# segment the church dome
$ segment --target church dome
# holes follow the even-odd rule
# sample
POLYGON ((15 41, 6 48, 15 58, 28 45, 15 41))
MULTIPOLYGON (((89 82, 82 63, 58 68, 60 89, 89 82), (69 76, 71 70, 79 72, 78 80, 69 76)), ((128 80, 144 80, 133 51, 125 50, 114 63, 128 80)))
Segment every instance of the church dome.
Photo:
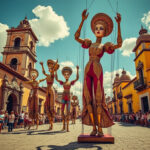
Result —
POLYGON ((115 79, 114 78, 114 83, 119 83, 120 81, 119 74, 117 72, 115 79))
POLYGON ((17 28, 30 28, 31 27, 27 18, 26 16, 25 19, 21 21, 17 28))
POLYGON ((123 69, 122 74, 120 78, 120 82, 129 81, 131 80, 129 75, 127 75, 125 69, 124 71, 123 69))
POLYGON ((150 34, 147 33, 147 30, 142 27, 141 28, 140 32, 139 30, 139 35, 140 35, 137 40, 136 43, 136 45, 140 44, 142 42, 149 41, 150 43, 150 34))

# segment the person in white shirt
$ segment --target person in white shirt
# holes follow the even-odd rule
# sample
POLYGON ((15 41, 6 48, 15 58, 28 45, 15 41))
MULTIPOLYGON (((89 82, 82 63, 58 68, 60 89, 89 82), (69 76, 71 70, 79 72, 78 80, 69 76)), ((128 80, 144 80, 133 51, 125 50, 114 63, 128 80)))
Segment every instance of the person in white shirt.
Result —
POLYGON ((20 127, 23 127, 24 123, 24 118, 25 114, 23 110, 20 115, 20 127))
POLYGON ((11 111, 11 113, 8 117, 9 121, 8 119, 8 132, 12 132, 15 119, 14 111, 11 111))

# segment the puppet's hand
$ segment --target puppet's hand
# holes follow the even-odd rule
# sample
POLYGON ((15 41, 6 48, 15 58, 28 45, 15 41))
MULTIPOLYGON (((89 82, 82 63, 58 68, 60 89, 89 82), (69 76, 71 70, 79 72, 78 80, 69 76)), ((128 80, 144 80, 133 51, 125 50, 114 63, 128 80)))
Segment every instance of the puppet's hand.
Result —
POLYGON ((40 62, 41 65, 43 65, 43 62, 40 62))
POLYGON ((86 20, 89 14, 89 13, 87 13, 87 9, 86 9, 82 12, 82 19, 83 21, 86 20), (87 14, 86 13, 87 13, 87 14))
POLYGON ((118 12, 117 15, 115 18, 116 22, 119 23, 121 22, 121 16, 118 12))

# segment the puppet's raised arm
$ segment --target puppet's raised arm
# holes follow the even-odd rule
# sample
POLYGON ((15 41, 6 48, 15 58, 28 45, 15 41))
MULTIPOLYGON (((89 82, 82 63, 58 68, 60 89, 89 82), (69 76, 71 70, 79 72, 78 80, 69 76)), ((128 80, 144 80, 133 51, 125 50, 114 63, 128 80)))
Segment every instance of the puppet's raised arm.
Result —
POLYGON ((55 74, 55 78, 57 82, 59 82, 62 86, 63 82, 64 81, 59 80, 57 75, 57 71, 55 74))
POLYGON ((118 44, 114 45, 114 49, 120 48, 122 45, 121 29, 120 24, 121 20, 121 16, 118 12, 117 14, 117 18, 116 16, 115 19, 118 25, 118 32, 117 43, 118 44))
MULTIPOLYGON (((75 36, 75 40, 82 44, 84 44, 84 40, 80 38, 80 33, 84 22, 87 18, 89 14, 90 13, 86 14, 87 10, 85 9, 82 13, 82 20, 77 31, 76 32, 74 36, 75 36)), ((89 41, 89 43, 90 43, 90 42, 89 41)))
POLYGON ((72 86, 79 78, 79 66, 76 66, 77 70, 77 72, 76 79, 72 81, 71 82, 72 86))
POLYGON ((43 64, 43 62, 40 62, 40 63, 42 67, 42 71, 45 76, 48 76, 48 74, 46 74, 43 64))

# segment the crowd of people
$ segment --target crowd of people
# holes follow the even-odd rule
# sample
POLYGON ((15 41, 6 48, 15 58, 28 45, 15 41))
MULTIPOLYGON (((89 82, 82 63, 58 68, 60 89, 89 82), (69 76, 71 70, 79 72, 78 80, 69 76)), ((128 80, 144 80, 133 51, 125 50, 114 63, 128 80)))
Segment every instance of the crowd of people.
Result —
POLYGON ((129 123, 133 124, 138 125, 149 127, 150 127, 150 111, 145 113, 142 113, 140 110, 139 112, 133 113, 119 114, 112 115, 114 121, 121 122, 129 123))
MULTIPOLYGON (((23 111, 19 114, 13 112, 15 111, 11 111, 10 114, 6 111, 0 110, 0 134, 2 129, 8 129, 8 132, 12 132, 14 128, 25 128, 30 126, 31 124, 32 126, 32 119, 29 118, 29 114, 26 112, 23 111)), ((117 114, 112 115, 114 121, 119 122, 129 123, 133 124, 138 125, 149 127, 150 127, 150 111, 145 113, 143 113, 140 111, 136 113, 117 114)), ((47 115, 43 114, 39 114, 39 125, 46 124, 50 123, 49 122, 47 115)), ((60 122, 62 121, 61 117, 56 115, 55 120, 55 122, 60 122)))
MULTIPOLYGON (((11 111, 9 114, 7 111, 0 110, 0 132, 1 134, 1 130, 4 129, 8 129, 8 132, 12 132, 14 128, 25 128, 30 126, 31 124, 32 126, 32 119, 29 118, 29 114, 28 113, 23 111, 19 114, 14 112, 15 111, 11 111)), ((50 123, 49 122, 48 117, 44 114, 39 114, 39 125, 46 124, 50 123)))

